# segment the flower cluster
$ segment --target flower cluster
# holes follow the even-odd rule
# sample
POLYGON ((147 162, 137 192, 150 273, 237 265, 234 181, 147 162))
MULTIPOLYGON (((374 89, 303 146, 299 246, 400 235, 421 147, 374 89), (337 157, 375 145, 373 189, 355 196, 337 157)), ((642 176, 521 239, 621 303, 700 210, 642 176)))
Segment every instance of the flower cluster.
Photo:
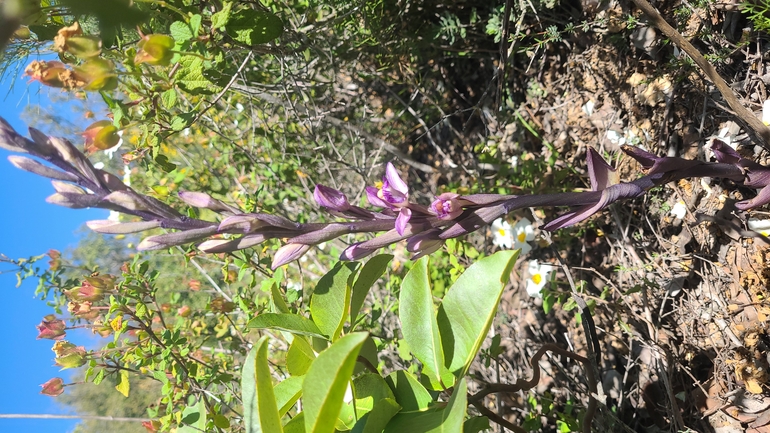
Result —
MULTIPOLYGON (((515 210, 534 207, 570 207, 567 212, 546 223, 542 228, 548 231, 568 227, 584 220, 615 202, 641 196, 650 188, 688 177, 720 177, 760 191, 756 197, 735 204, 740 211, 770 203, 770 168, 746 159, 719 140, 714 141, 715 163, 672 157, 659 157, 636 147, 623 146, 622 150, 641 164, 645 175, 629 182, 621 182, 615 170, 594 149, 589 149, 586 159, 591 191, 535 195, 466 194, 442 193, 428 206, 410 202, 408 184, 403 180, 392 163, 387 163, 384 176, 377 184, 366 188, 366 196, 372 209, 352 205, 341 191, 322 185, 315 185, 314 197, 319 206, 341 220, 327 223, 298 223, 280 216, 262 213, 245 213, 204 193, 196 192, 179 192, 179 198, 190 206, 208 209, 222 215, 221 221, 213 222, 190 218, 152 197, 138 193, 116 176, 97 168, 69 141, 45 135, 30 128, 31 140, 21 136, 0 118, 0 146, 10 151, 29 154, 49 162, 54 168, 23 156, 10 156, 10 161, 17 167, 52 179, 56 193, 48 198, 49 202, 73 208, 97 207, 138 217, 142 221, 122 222, 111 220, 89 221, 88 226, 95 231, 108 234, 134 233, 156 228, 175 229, 179 231, 147 237, 137 247, 141 250, 161 249, 196 242, 201 251, 213 253, 229 252, 251 247, 271 239, 284 239, 284 245, 275 252, 272 267, 276 268, 298 259, 315 246, 344 235, 358 233, 377 233, 373 238, 351 245, 342 252, 341 260, 358 260, 396 242, 406 240, 407 249, 417 257, 435 252, 448 239, 466 235, 492 224, 494 241, 498 246, 529 251, 535 233, 530 221, 523 219, 512 227, 503 218, 515 210)), ((82 294, 90 290, 83 287, 73 311, 88 315, 90 301, 82 294)))

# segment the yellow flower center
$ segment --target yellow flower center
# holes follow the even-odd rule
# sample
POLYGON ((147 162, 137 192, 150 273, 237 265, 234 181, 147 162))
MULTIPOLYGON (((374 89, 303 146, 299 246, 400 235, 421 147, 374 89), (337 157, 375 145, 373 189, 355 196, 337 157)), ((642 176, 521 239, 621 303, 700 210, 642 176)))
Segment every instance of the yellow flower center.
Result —
POLYGON ((374 185, 378 190, 381 190, 383 186, 383 182, 381 181, 376 181, 374 185))
POLYGON ((500 236, 505 236, 506 234, 506 233, 505 229, 501 228, 497 230, 499 231, 498 232, 500 236))
POLYGON ((519 243, 524 243, 526 240, 526 232, 522 231, 517 236, 519 243))
POLYGON ((537 273, 539 274, 534 274, 532 277, 532 281, 537 285, 541 284, 542 278, 541 274, 537 273))

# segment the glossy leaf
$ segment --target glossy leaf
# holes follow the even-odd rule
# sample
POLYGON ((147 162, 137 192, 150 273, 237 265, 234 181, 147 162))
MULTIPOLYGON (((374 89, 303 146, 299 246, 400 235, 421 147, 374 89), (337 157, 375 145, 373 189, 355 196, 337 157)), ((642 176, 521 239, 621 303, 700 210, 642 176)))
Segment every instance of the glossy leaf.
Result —
POLYGON ((428 273, 428 267, 429 257, 424 257, 417 261, 404 279, 401 288, 399 302, 399 317, 401 321, 403 336, 414 355, 421 361, 426 368, 435 374, 439 374, 446 370, 441 339, 437 322, 432 293, 428 273))
POLYGON ((348 429, 352 429, 356 425, 362 416, 371 411, 377 402, 384 399, 391 399, 395 404, 395 398, 390 388, 383 378, 379 374, 367 373, 356 377, 352 382, 353 400, 344 404, 339 419, 348 429))
POLYGON ((311 346, 307 340, 300 336, 296 336, 292 341, 286 356, 286 366, 292 376, 301 376, 305 374, 314 360, 315 358, 315 354, 311 346))
POLYGON ((374 284, 384 273, 393 257, 393 255, 387 254, 382 254, 373 257, 367 261, 359 273, 352 290, 350 306, 350 323, 355 324, 359 312, 371 288, 374 284))
POLYGON ((433 400, 430 394, 411 373, 403 370, 399 370, 392 373, 385 379, 392 391, 398 404, 402 407, 404 411, 419 411, 427 408, 433 400))
POLYGON ((282 433, 282 426, 272 382, 272 377, 268 363, 268 336, 263 336, 248 354, 243 366, 241 385, 244 410, 244 424, 247 433, 267 432, 282 433))
POLYGON ((312 364, 305 378, 303 385, 303 403, 305 418, 305 428, 308 433, 333 433, 343 402, 344 395, 350 381, 358 353, 364 341, 367 337, 367 333, 354 333, 341 338, 320 354, 312 364))
POLYGON ((457 280, 447 292, 438 310, 438 325, 444 351, 445 362, 450 371, 458 378, 463 377, 466 373, 487 334, 493 319, 497 312, 502 293, 518 255, 517 251, 502 251, 478 261, 469 267, 457 280))
POLYGON ((490 423, 488 418, 484 416, 476 416, 468 419, 464 422, 463 427, 463 433, 478 433, 485 432, 491 429, 490 423))
POLYGON ((379 401, 375 404, 371 411, 362 416, 353 428, 351 433, 381 433, 390 420, 402 409, 395 400, 390 398, 386 398, 379 401))
POLYGON ((332 341, 336 340, 342 330, 343 325, 347 317, 350 304, 351 290, 351 282, 357 264, 349 262, 339 262, 336 266, 320 279, 315 288, 311 297, 310 304, 311 317, 322 333, 332 341))
POLYGON ((120 370, 118 376, 118 382, 115 388, 125 397, 129 396, 130 389, 129 372, 126 370, 120 370))
POLYGON ((300 412, 299 414, 287 422, 284 426, 284 433, 305 433, 306 431, 305 429, 304 412, 300 412))
POLYGON ((284 299, 283 294, 280 289, 277 283, 273 282, 271 286, 271 298, 273 306, 274 312, 279 313, 289 313, 289 309, 284 299))
POLYGON ((458 382, 450 399, 445 408, 438 410, 432 410, 420 412, 401 412, 394 416, 384 429, 384 433, 463 433, 463 422, 466 414, 467 404, 467 385, 464 376, 458 382))
POLYGON ((326 339, 314 322, 296 314, 263 313, 250 321, 247 327, 262 329, 274 329, 289 332, 293 334, 306 335, 326 339))
POLYGON ((197 433, 201 431, 205 431, 207 420, 207 412, 204 400, 199 400, 198 403, 193 406, 186 407, 182 412, 182 417, 181 421, 183 425, 177 430, 177 433, 197 433))
POLYGON ((300 397, 302 392, 302 385, 304 380, 304 376, 290 376, 275 386, 274 391, 278 408, 279 416, 283 416, 287 413, 300 397))

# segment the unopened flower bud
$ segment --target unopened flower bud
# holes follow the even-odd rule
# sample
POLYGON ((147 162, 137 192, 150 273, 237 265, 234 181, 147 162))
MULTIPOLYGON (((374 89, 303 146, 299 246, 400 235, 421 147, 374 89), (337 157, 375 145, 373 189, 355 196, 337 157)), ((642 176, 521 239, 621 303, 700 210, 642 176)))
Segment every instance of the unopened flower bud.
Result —
POLYGON ((64 385, 63 383, 63 379, 57 377, 49 380, 45 383, 41 385, 42 389, 40 393, 48 396, 55 397, 61 395, 63 392, 64 385))
POLYGON ((117 86, 117 77, 114 64, 108 60, 100 58, 92 58, 75 68, 76 73, 86 82, 84 90, 94 91, 105 90, 114 90, 117 86))
POLYGON ((42 84, 52 87, 70 89, 81 88, 87 84, 87 80, 76 72, 67 68, 64 63, 57 61, 33 61, 25 70, 25 75, 30 76, 33 81, 38 81, 42 84))
POLYGON ((221 297, 217 297, 211 301, 210 306, 211 311, 221 313, 227 313, 232 312, 235 308, 235 304, 221 297))
POLYGON ((186 305, 183 306, 177 310, 177 314, 181 317, 188 317, 191 315, 192 311, 190 307, 186 305))
POLYGON ((55 343, 52 349, 55 353, 56 357, 55 363, 64 369, 80 367, 86 363, 86 352, 84 346, 77 346, 64 340, 60 340, 55 343))
POLYGON ((59 340, 63 339, 66 334, 65 330, 66 326, 63 320, 52 318, 48 316, 37 326, 39 333, 36 339, 46 339, 59 340))
POLYGON ((85 149, 87 153, 93 153, 99 150, 104 150, 109 149, 117 145, 120 140, 117 127, 109 120, 103 120, 94 123, 87 127, 85 131, 81 134, 85 139, 85 149))
POLYGON ((317 203, 321 206, 328 209, 339 212, 345 212, 351 207, 346 197, 342 192, 320 184, 317 184, 314 191, 314 197, 317 203))
POLYGON ((298 259, 304 255, 312 246, 303 244, 288 244, 283 246, 275 253, 271 267, 274 270, 279 267, 298 259))
POLYGON ((135 64, 146 63, 153 65, 168 66, 174 54, 172 50, 175 44, 174 40, 171 36, 160 34, 153 34, 144 36, 138 45, 138 50, 134 60, 135 64))
POLYGON ((98 37, 89 35, 84 35, 79 23, 76 22, 69 26, 59 29, 57 36, 54 37, 54 48, 59 52, 67 52, 81 59, 86 59, 98 56, 101 51, 101 42, 98 37))

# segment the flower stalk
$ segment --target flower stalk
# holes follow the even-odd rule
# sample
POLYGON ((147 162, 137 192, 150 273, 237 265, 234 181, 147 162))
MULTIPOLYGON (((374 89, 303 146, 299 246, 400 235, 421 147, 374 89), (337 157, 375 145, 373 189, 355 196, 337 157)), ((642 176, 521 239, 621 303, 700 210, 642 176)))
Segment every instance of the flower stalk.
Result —
MULTIPOLYGON (((387 163, 382 181, 366 188, 366 196, 373 209, 354 206, 341 191, 318 184, 313 196, 320 207, 341 220, 327 223, 297 223, 276 215, 243 212, 202 192, 180 192, 180 198, 190 206, 212 210, 223 217, 220 222, 205 221, 188 217, 155 198, 138 193, 115 176, 93 166, 86 156, 67 140, 47 136, 30 127, 31 140, 19 135, 4 119, 0 118, 0 147, 13 152, 30 154, 52 166, 21 156, 11 156, 10 160, 17 167, 51 179, 57 192, 48 198, 49 202, 73 208, 98 207, 138 217, 139 222, 91 221, 88 226, 96 232, 113 234, 134 233, 160 227, 179 231, 147 237, 137 247, 141 250, 162 249, 195 242, 201 251, 213 253, 230 252, 254 246, 270 239, 283 239, 284 245, 276 252, 272 265, 273 269, 299 259, 314 246, 345 235, 359 233, 378 234, 371 239, 353 244, 343 251, 340 260, 358 260, 396 242, 407 240, 407 249, 417 257, 435 252, 448 239, 466 235, 495 222, 496 229, 508 237, 499 241, 500 246, 528 249, 527 242, 534 239, 531 223, 524 219, 513 228, 500 220, 513 211, 534 207, 569 207, 568 211, 545 224, 542 228, 550 231, 575 225, 616 202, 641 196, 654 187, 692 177, 714 177, 728 179, 739 185, 760 190, 755 198, 738 202, 736 208, 746 210, 770 203, 770 168, 744 158, 727 145, 716 139, 713 146, 716 163, 672 157, 660 157, 635 147, 623 146, 622 150, 641 164, 644 175, 632 181, 622 182, 613 168, 594 149, 588 149, 587 162, 591 191, 530 195, 477 194, 464 196, 454 193, 441 193, 428 207, 409 201, 408 186, 391 162, 387 163)), ((91 290, 99 285, 91 282, 80 302, 89 302, 101 294, 91 290)))

